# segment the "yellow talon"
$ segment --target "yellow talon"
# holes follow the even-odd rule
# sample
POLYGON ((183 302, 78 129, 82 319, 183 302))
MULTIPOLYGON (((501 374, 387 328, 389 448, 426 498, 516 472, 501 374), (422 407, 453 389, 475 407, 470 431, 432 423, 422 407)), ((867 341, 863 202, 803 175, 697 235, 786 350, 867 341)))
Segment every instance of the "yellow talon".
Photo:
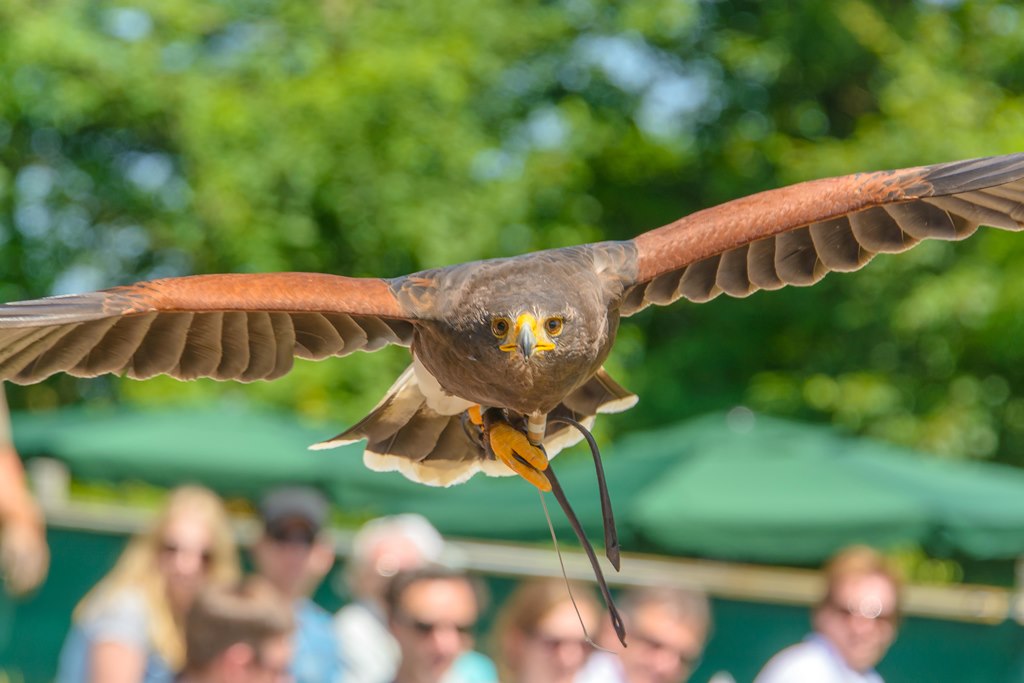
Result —
POLYGON ((542 449, 533 445, 525 435, 508 424, 499 422, 491 427, 489 431, 489 436, 491 448, 495 455, 512 470, 542 491, 549 492, 552 486, 542 471, 548 468, 548 458, 542 449))
POLYGON ((468 408, 467 412, 470 422, 475 425, 480 426, 483 424, 483 420, 481 412, 481 409, 479 405, 473 405, 468 408))

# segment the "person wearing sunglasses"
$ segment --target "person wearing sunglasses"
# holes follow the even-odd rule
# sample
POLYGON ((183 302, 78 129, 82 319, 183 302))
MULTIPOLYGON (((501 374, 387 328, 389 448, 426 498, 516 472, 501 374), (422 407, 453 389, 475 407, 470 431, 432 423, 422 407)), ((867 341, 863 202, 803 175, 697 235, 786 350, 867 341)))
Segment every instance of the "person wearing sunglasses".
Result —
POLYGON ((264 578, 252 576, 234 585, 209 585, 201 591, 188 613, 185 625, 186 652, 185 665, 177 683, 291 683, 292 638, 294 621, 290 605, 264 578))
POLYGON ((345 565, 343 592, 347 592, 352 601, 340 608, 334 618, 335 631, 342 653, 345 683, 389 683, 394 677, 401 654, 397 643, 388 628, 384 597, 390 580, 398 573, 441 562, 443 556, 450 553, 441 535, 426 518, 413 512, 370 519, 355 534, 345 565))
POLYGON ((259 507, 263 531, 252 549, 252 559, 257 573, 269 581, 292 605, 295 624, 292 672, 296 683, 336 683, 342 679, 342 668, 338 645, 333 629, 331 615, 312 600, 311 596, 334 564, 335 554, 324 528, 329 510, 327 500, 318 490, 308 487, 282 487, 271 491, 261 499, 259 507))
MULTIPOLYGON (((629 589, 620 597, 619 606, 626 626, 628 647, 622 648, 607 619, 600 643, 606 648, 593 654, 584 669, 576 679, 576 683, 681 683, 688 680, 699 665, 711 628, 710 603, 704 594, 693 590, 653 586, 629 589)), ((718 680, 729 680, 723 673, 718 680)))
POLYGON ((572 683, 585 664, 593 649, 589 636, 596 636, 595 632, 600 623, 601 609, 592 587, 580 582, 567 582, 561 579, 534 579, 520 584, 505 601, 496 617, 494 633, 494 652, 502 683, 572 683))
POLYGON ((474 631, 482 606, 482 587, 473 578, 462 572, 442 567, 427 567, 414 570, 400 572, 390 581, 385 597, 389 627, 400 648, 401 657, 393 683, 496 683, 497 678, 493 663, 481 654, 471 652, 474 641, 474 631))
POLYGON ((824 572, 826 585, 825 595, 814 610, 812 619, 814 632, 802 642, 782 650, 769 661, 755 679, 755 683, 882 683, 883 679, 874 668, 882 659, 895 639, 898 630, 901 583, 898 576, 881 554, 865 546, 853 546, 838 553, 827 565, 824 572))
POLYGON ((221 499, 210 490, 196 486, 183 486, 172 491, 154 521, 147 529, 130 540, 111 571, 80 601, 73 613, 72 625, 60 655, 56 681, 60 683, 169 683, 184 662, 185 646, 183 627, 185 616, 199 591, 207 584, 238 581, 240 566, 233 531, 221 499))

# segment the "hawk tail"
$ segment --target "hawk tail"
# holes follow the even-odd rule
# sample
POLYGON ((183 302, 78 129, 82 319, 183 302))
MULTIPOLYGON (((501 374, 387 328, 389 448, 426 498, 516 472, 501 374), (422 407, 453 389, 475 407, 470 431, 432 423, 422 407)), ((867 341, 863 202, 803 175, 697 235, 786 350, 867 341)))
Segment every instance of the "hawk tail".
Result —
MULTIPOLYGON (((452 414, 443 414, 431 408, 411 366, 399 378, 374 410, 354 426, 333 438, 313 445, 316 450, 337 447, 365 439, 364 464, 374 471, 398 471, 411 480, 433 486, 449 486, 462 483, 480 471, 490 476, 510 476, 514 474, 505 465, 487 456, 476 427, 468 423, 465 410, 452 414)), ((613 380, 602 368, 590 379, 571 393, 550 413, 551 417, 571 417, 588 427, 593 425, 596 414, 622 411, 635 404, 638 398, 613 380)), ((581 434, 562 423, 548 424, 544 445, 549 457, 553 458, 559 451, 580 441, 581 434)))

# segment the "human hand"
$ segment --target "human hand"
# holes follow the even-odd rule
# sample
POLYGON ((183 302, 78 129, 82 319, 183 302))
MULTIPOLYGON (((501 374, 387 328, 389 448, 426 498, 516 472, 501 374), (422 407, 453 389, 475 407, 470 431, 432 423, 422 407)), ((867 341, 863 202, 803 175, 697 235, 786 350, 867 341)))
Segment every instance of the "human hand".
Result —
POLYGON ((43 523, 34 515, 15 515, 5 520, 0 531, 0 574, 3 578, 8 593, 18 596, 28 593, 39 586, 47 574, 50 558, 43 523))

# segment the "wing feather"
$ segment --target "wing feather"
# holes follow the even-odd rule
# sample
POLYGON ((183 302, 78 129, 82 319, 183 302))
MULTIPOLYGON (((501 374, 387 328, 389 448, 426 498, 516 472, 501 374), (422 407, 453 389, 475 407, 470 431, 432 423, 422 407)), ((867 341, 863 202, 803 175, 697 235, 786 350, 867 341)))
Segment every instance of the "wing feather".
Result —
POLYGON ((950 214, 962 217, 975 226, 982 224, 1010 230, 1019 230, 1021 223, 1009 215, 997 210, 978 203, 979 193, 966 193, 962 195, 926 198, 922 201, 936 206, 950 214))
POLYGON ((20 383, 34 383, 60 371, 85 378, 111 372, 141 379, 164 373, 183 380, 204 377, 249 381, 278 378, 291 369, 294 357, 320 359, 361 350, 372 351, 389 344, 409 345, 415 316, 407 312, 393 294, 388 281, 306 273, 277 273, 273 274, 196 276, 153 281, 97 292, 0 305, 0 378, 20 383))
POLYGON ((708 301, 722 292, 739 298, 759 289, 776 289, 785 285, 810 286, 832 271, 849 272, 865 266, 875 254, 904 252, 924 239, 963 240, 981 225, 1016 231, 1024 229, 1024 153, 892 171, 862 174, 812 181, 753 195, 694 214, 639 236, 630 242, 636 249, 635 278, 624 285, 620 308, 621 315, 630 315, 652 304, 664 305, 683 297, 696 302, 708 301))
MULTIPOLYGON (((844 216, 830 220, 811 224, 809 230, 814 248, 824 267, 831 271, 844 272, 854 271, 862 267, 872 258, 873 254, 865 249, 857 239, 848 217, 844 216)), ((763 240, 769 242, 774 240, 763 240)))
POLYGON ((116 323, 116 319, 108 318, 81 323, 77 325, 65 325, 66 330, 57 341, 34 357, 21 372, 27 372, 36 377, 46 377, 56 372, 71 368, 78 364, 105 335, 108 330, 116 323))
POLYGON ((771 290, 782 288, 785 284, 779 276, 775 267, 775 241, 771 239, 754 241, 748 246, 747 273, 752 286, 760 289, 771 290))
POLYGON ((775 269, 780 279, 788 284, 793 284, 803 286, 811 285, 819 281, 827 272, 817 253, 808 227, 804 227, 781 234, 776 237, 775 260, 775 269))
POLYGON ((292 319, 295 326, 296 348, 296 355, 311 360, 319 360, 339 353, 345 347, 345 340, 323 314, 317 313, 297 313, 292 315, 292 319))
POLYGON ((339 335, 343 340, 343 352, 348 353, 364 349, 368 341, 368 337, 366 331, 355 322, 351 316, 343 314, 329 314, 324 317, 332 324, 339 335))
POLYGON ((265 378, 273 371, 276 361, 276 344, 275 331, 269 313, 260 311, 251 313, 247 316, 248 346, 249 363, 238 379, 243 382, 249 382, 265 378))
POLYGON ((221 343, 221 358, 217 368, 210 376, 218 380, 239 379, 249 366, 250 353, 249 346, 249 314, 238 311, 228 311, 223 313, 221 343))
MULTIPOLYGON (((171 374, 177 369, 186 344, 188 333, 195 314, 190 312, 176 312, 157 315, 149 327, 142 342, 133 355, 126 374, 134 379, 146 379, 162 374, 171 374)), ((118 318, 106 318, 107 322, 116 323, 118 318)), ((68 370, 73 371, 74 365, 68 370)))
POLYGON ((0 330, 0 344, 5 350, 4 358, 0 363, 0 374, 11 376, 22 371, 73 329, 74 325, 59 325, 52 327, 44 327, 0 330))
MULTIPOLYGON (((681 294, 692 301, 698 301, 702 302, 710 300, 719 294, 721 290, 716 285, 716 275, 720 260, 720 255, 715 255, 707 259, 697 262, 683 272, 679 286, 671 289, 669 295, 661 297, 666 303, 677 299, 681 294)), ((680 279, 678 275, 670 273, 661 277, 668 283, 680 279)))
POLYGON ((903 231, 892 215, 885 211, 884 207, 873 207, 848 216, 854 238, 865 251, 875 253, 900 253, 907 250, 917 244, 918 240, 903 231))
MULTIPOLYGON (((186 341, 175 374, 182 379, 191 379, 210 376, 216 372, 221 360, 221 346, 224 314, 220 312, 196 313, 190 327, 187 331, 186 341)), ((134 317, 121 320, 134 321, 134 317)))
POLYGON ((409 345, 409 338, 402 337, 398 332, 385 321, 377 317, 359 316, 353 320, 365 333, 367 340, 363 350, 373 352, 389 344, 404 345, 409 345))
POLYGON ((748 260, 749 244, 742 247, 724 253, 716 275, 716 284, 719 289, 733 297, 744 297, 756 290, 752 284, 748 270, 748 260))
POLYGON ((118 319, 101 341, 90 350, 71 370, 79 376, 91 377, 110 372, 123 373, 132 360, 133 355, 143 341, 157 317, 156 312, 118 319))
POLYGON ((925 202, 910 202, 886 205, 883 207, 909 236, 919 240, 932 238, 944 240, 954 240, 961 239, 974 232, 967 220, 960 219, 941 209, 925 202))

